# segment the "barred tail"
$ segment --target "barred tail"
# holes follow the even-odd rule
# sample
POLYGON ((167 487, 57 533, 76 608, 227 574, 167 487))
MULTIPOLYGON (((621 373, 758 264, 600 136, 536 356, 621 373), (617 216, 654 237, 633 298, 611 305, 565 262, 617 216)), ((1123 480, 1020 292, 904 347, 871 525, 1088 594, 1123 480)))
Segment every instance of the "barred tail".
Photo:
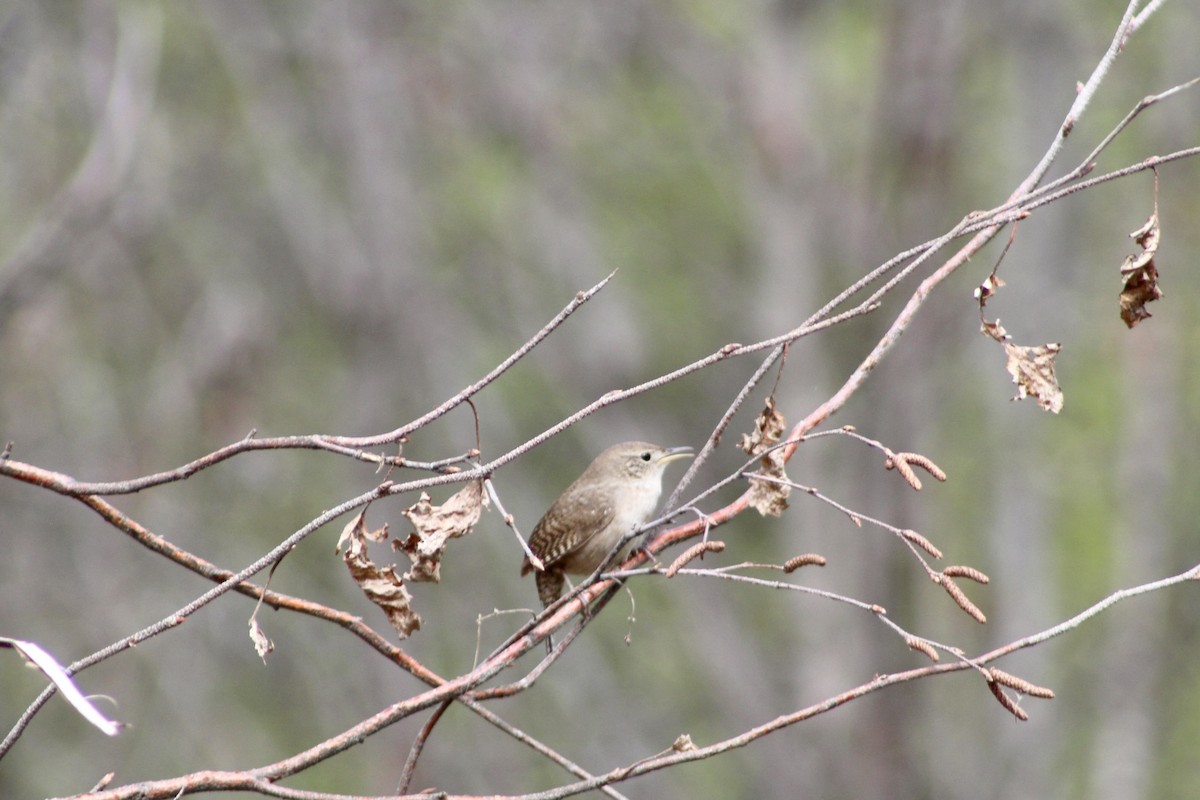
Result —
POLYGON ((561 571, 553 570, 547 570, 535 573, 535 579, 539 598, 544 607, 549 606, 559 598, 562 593, 565 581, 565 576, 561 571))

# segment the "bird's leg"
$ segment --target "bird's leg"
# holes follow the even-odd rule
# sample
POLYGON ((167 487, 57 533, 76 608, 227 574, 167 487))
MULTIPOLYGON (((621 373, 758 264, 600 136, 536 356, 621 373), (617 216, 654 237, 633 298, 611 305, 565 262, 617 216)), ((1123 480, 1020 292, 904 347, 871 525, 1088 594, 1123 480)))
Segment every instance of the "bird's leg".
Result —
MULTIPOLYGON (((590 616, 590 607, 587 603, 581 602, 582 609, 581 610, 581 615, 584 620, 587 620, 590 616)), ((564 579, 566 583, 568 593, 574 591, 574 585, 570 578, 564 575, 564 579)))

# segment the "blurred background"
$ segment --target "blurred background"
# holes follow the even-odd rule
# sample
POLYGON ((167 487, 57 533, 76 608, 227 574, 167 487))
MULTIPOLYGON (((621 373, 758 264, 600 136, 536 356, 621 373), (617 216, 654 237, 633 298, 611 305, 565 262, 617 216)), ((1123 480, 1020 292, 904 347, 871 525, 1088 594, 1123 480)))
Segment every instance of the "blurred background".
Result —
MULTIPOLYGON (((608 391, 645 381, 722 347, 784 333, 877 263, 1002 200, 1043 154, 1075 93, 1106 49, 1124 6, 1118 2, 508 2, 54 2, 0 6, 0 441, 14 441, 13 458, 89 480, 118 480, 174 467, 248 434, 379 434, 416 417, 488 371, 583 290, 618 269, 610 285, 478 399, 484 456, 499 455, 608 391)), ((1064 342, 1057 370, 1067 401, 1059 417, 1017 402, 998 347, 981 335, 972 290, 992 268, 1001 240, 945 284, 864 390, 831 422, 935 459, 951 477, 916 494, 864 447, 834 436, 801 446, 788 471, 858 511, 924 532, 947 556, 989 573, 990 587, 965 586, 990 619, 981 627, 953 606, 896 540, 798 495, 782 519, 743 515, 718 534, 730 547, 706 566, 823 552, 830 566, 798 572, 797 581, 883 605, 908 630, 976 652, 1052 626, 1116 589, 1178 573, 1199 562, 1198 419, 1200 167, 1188 160, 1161 170, 1159 267, 1166 296, 1133 332, 1117 318, 1118 268, 1154 203, 1149 173, 1062 201, 1025 221, 1000 273, 1010 284, 988 308, 1020 343, 1064 342)), ((1200 639, 1197 590, 1183 587, 1124 602, 1078 630, 999 665, 1058 692, 1020 725, 967 673, 892 688, 727 755, 618 786, 636 798, 1158 798, 1187 796, 1200 781, 1200 639)), ((493 709, 595 773, 665 750, 681 732, 706 745, 869 680, 928 662, 866 613, 815 597, 681 578, 634 581, 635 610, 622 594, 532 690, 493 709)), ((109 741, 55 697, 0 765, 0 796, 16 798, 83 792, 109 770, 119 783, 270 763, 330 736, 422 686, 339 629, 285 613, 261 617, 277 648, 264 667, 245 634, 251 601, 229 595, 176 629, 81 674, 80 683, 131 728, 109 741)), ((164 617, 210 586, 124 539, 78 503, 10 480, 0 481, 0 633, 34 640, 68 663, 164 617)), ((155 532, 231 570, 243 567, 319 513, 379 481, 371 466, 311 451, 244 455, 185 481, 113 501, 155 532)), ((597 451, 628 437, 699 446, 759 360, 740 357, 592 416, 494 476, 523 533, 597 451)), ((526 617, 480 615, 537 604, 513 537, 493 511, 447 555, 442 584, 413 588, 425 625, 404 647, 441 674, 458 674, 526 617)), ((1131 39, 1053 174, 1072 168, 1138 100, 1200 73, 1196 6, 1170 3, 1131 39)), ((472 794, 536 791, 569 777, 460 707, 450 709, 426 749, 412 785, 472 794)), ((875 314, 795 345, 776 395, 793 423, 836 389, 885 329, 915 280, 875 314)), ((408 720, 288 783, 297 788, 367 794, 392 792, 420 719, 408 720)), ((271 587, 331 604, 387 629, 332 553, 341 522, 310 538, 281 565, 271 587)), ((1200 101, 1193 92, 1149 110, 1101 158, 1102 171, 1195 144, 1200 101)), ((474 423, 465 407, 414 436, 405 455, 439 459, 474 446, 474 423)), ((0 660, 0 724, 7 730, 44 684, 9 651, 0 660)), ((734 445, 760 408, 768 380, 736 421, 701 480, 713 482, 743 461, 734 445)), ((400 512, 415 496, 373 506, 367 521, 408 530, 400 512)))

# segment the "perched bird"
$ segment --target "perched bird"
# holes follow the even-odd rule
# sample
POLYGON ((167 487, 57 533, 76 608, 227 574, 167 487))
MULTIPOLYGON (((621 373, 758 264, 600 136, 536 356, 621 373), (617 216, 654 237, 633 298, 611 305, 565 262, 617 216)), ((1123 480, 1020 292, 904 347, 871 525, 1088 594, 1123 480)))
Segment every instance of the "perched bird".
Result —
MULTIPOLYGON (((545 607, 554 602, 562 593, 566 574, 588 575, 595 571, 625 535, 651 518, 657 508, 662 488, 662 478, 667 463, 693 455, 690 447, 665 448, 644 442, 626 442, 607 448, 587 468, 552 504, 533 529, 528 542, 530 551, 543 562, 544 568, 535 575, 539 598, 545 607)), ((535 570, 527 555, 521 566, 521 576, 535 570)), ((634 545, 632 540, 620 557, 625 557, 634 545)))

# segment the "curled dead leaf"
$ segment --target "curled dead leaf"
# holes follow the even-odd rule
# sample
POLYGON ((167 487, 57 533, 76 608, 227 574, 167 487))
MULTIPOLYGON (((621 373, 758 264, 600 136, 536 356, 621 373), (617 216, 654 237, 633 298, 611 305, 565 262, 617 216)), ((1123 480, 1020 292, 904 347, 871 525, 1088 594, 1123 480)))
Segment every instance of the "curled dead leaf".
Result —
POLYGON ((387 526, 369 533, 365 525, 365 508, 344 528, 338 543, 338 548, 353 580, 358 584, 368 599, 382 610, 401 638, 406 638, 421 627, 421 618, 411 607, 411 596, 392 564, 381 568, 371 560, 367 551, 367 539, 379 541, 386 537, 387 526))
POLYGON ((404 579, 420 582, 440 582, 440 563, 448 540, 466 535, 477 523, 488 501, 481 481, 472 481, 445 501, 441 506, 434 506, 427 494, 423 492, 415 504, 402 512, 413 525, 414 531, 402 541, 393 542, 393 546, 405 552, 412 562, 412 568, 405 574, 404 579))
POLYGON ((986 305, 987 300, 991 298, 998 290, 1007 284, 993 272, 974 290, 974 298, 979 301, 981 307, 986 305))
POLYGON ((1136 243, 1144 249, 1143 256, 1147 254, 1151 257, 1155 256, 1161 237, 1161 230, 1158 215, 1154 211, 1143 226, 1129 234, 1130 238, 1134 239, 1136 243))
POLYGON ((1155 211, 1142 227, 1129 234, 1144 250, 1139 254, 1127 256, 1120 270, 1124 282, 1119 301, 1120 315, 1127 327, 1132 328, 1152 315, 1144 308, 1146 304, 1162 298, 1164 294, 1158 284, 1158 271, 1154 262, 1161 235, 1158 216, 1155 211))
POLYGON ((1062 391, 1058 384, 1054 371, 1056 355, 1061 351, 1061 344, 1053 343, 1032 347, 1025 347, 1005 342, 1006 368, 1019 390, 1013 400, 1019 400, 1029 396, 1036 398, 1040 407, 1055 414, 1059 413, 1063 407, 1064 399, 1062 391))
POLYGON ((998 318, 994 322, 982 320, 980 332, 1003 345, 1006 355, 1006 369, 1018 387, 1018 393, 1014 400, 1020 400, 1027 396, 1034 396, 1042 408, 1058 414, 1063 406, 1063 394, 1054 373, 1054 362, 1062 344, 1052 343, 1034 347, 1019 346, 1011 343, 1011 337, 1001 325, 998 318))
POLYGON ((757 418, 754 431, 750 434, 744 434, 739 447, 749 455, 757 455, 762 453, 779 442, 786 429, 786 419, 778 410, 773 396, 769 396, 766 400, 765 407, 757 418))
POLYGON ((985 320, 981 321, 981 332, 985 335, 1001 343, 1006 342, 1010 337, 1001 324, 998 317, 994 322, 985 320))
POLYGON ((740 446, 743 451, 751 455, 760 455, 761 470, 754 474, 776 479, 776 481, 752 480, 749 504, 764 516, 780 516, 787 507, 791 488, 787 482, 783 448, 772 449, 782 438, 786 430, 786 419, 777 409, 773 396, 768 396, 763 410, 756 420, 754 431, 750 434, 744 434, 740 446))

